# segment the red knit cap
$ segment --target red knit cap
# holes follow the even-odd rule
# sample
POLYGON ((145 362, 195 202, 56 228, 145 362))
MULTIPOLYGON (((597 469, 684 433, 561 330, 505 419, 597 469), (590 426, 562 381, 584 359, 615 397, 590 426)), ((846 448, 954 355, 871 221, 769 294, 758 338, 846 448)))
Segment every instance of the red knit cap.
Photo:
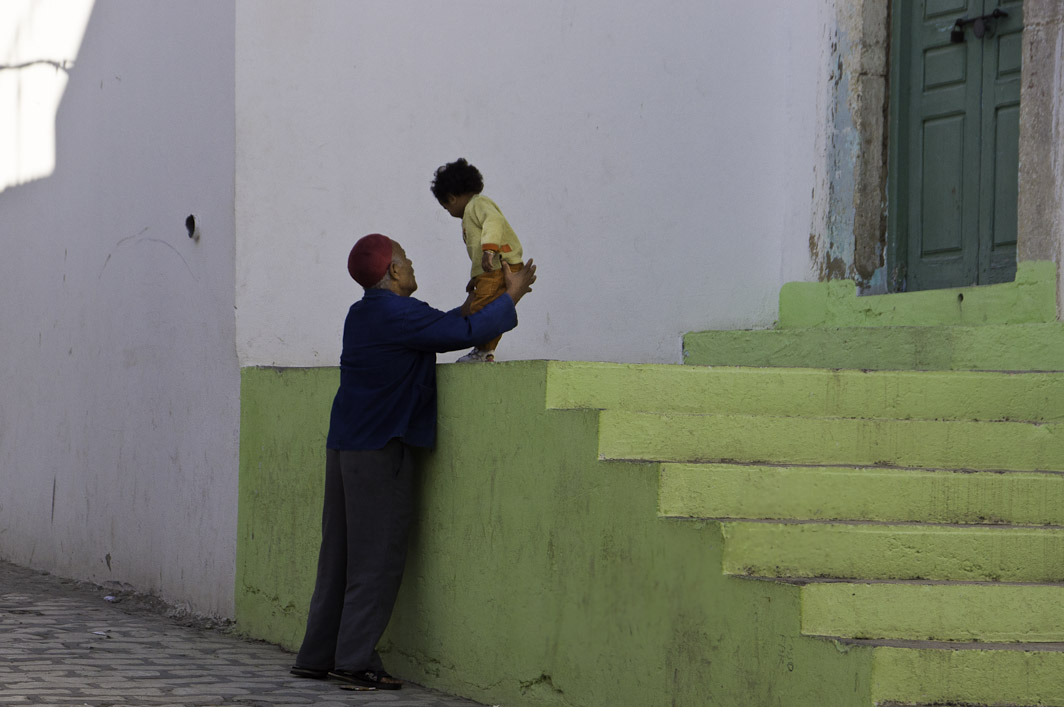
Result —
POLYGON ((388 237, 380 234, 369 234, 358 240, 350 252, 348 260, 348 270, 352 278, 366 289, 378 284, 387 272, 392 259, 393 251, 393 243, 388 237))

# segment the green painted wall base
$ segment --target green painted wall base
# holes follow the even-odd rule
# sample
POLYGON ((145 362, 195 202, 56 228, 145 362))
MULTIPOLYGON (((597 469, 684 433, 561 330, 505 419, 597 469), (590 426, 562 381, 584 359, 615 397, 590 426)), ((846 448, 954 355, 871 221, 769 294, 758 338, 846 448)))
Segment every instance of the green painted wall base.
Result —
POLYGON ((314 578, 314 569, 320 542, 321 510, 324 485, 325 445, 331 401, 339 382, 338 368, 294 369, 259 368, 242 370, 242 383, 236 596, 236 614, 239 627, 250 635, 294 649, 301 642, 314 578))
MULTIPOLYGON (((546 401, 559 399, 568 364, 526 362, 440 368, 439 447, 424 456, 418 516, 404 583, 383 647, 389 670, 408 679, 492 704, 580 706, 719 705, 808 705, 848 707, 871 704, 873 648, 801 636, 799 586, 782 582, 753 582, 724 574, 721 525, 715 521, 659 518, 657 511, 660 465, 652 462, 599 461, 599 412, 587 409, 549 409, 546 401)), ((338 377, 333 369, 293 370, 247 369, 243 372, 237 600, 237 625, 244 633, 295 649, 301 639, 316 561, 327 414, 338 377)), ((637 367, 611 385, 619 386, 641 374, 637 367)))
MULTIPOLYGON (((492 704, 588 707, 595 705, 845 706, 958 704, 1062 705, 1064 545, 1064 447, 1061 443, 1064 373, 844 371, 527 362, 440 368, 439 446, 422 456, 419 510, 403 590, 382 647, 390 670, 406 678, 492 704)), ((337 380, 335 369, 243 371, 237 617, 241 631, 295 649, 301 639, 316 561, 327 414, 337 380)))

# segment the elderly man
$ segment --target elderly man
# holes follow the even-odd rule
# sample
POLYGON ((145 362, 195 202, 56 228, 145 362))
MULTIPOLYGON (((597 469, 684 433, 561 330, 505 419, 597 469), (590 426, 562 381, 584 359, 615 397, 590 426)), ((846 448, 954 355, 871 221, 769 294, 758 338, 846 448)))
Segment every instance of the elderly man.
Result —
POLYGON ((386 673, 375 647, 389 621, 404 567, 415 480, 412 447, 432 447, 435 439, 436 411, 435 353, 466 348, 516 327, 516 304, 531 288, 537 270, 530 259, 522 271, 505 273, 506 294, 471 316, 439 311, 410 296, 417 288, 412 263, 399 244, 378 233, 362 237, 349 253, 349 274, 366 289, 363 298, 350 307, 344 327, 339 389, 333 403, 328 437, 321 547, 305 637, 291 673, 300 677, 341 679, 347 689, 399 689, 402 683, 386 673))

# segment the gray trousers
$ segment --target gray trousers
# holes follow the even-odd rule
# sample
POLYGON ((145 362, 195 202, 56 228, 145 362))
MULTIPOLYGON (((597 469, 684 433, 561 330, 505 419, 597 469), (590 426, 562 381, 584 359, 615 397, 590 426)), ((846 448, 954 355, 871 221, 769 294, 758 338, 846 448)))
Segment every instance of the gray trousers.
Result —
POLYGON ((397 439, 392 439, 383 449, 368 451, 347 451, 327 450, 322 533, 315 588, 311 601, 305 636, 296 661, 300 667, 324 670, 379 670, 383 668, 376 646, 390 619, 404 569, 409 528, 413 514, 414 464, 412 449, 397 439))

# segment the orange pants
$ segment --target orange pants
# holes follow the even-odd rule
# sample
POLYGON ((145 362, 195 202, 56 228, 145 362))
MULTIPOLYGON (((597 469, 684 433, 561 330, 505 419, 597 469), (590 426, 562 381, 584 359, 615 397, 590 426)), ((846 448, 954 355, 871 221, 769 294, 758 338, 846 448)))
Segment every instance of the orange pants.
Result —
MULTIPOLYGON (((506 292, 504 273, 500 266, 500 270, 495 270, 481 274, 472 279, 467 287, 467 291, 472 293, 472 297, 462 306, 461 313, 467 316, 483 309, 486 305, 506 292)), ((482 351, 494 351, 501 339, 501 335, 487 342, 476 344, 476 348, 482 351)), ((515 272, 522 269, 523 263, 510 264, 510 269, 515 272)))

